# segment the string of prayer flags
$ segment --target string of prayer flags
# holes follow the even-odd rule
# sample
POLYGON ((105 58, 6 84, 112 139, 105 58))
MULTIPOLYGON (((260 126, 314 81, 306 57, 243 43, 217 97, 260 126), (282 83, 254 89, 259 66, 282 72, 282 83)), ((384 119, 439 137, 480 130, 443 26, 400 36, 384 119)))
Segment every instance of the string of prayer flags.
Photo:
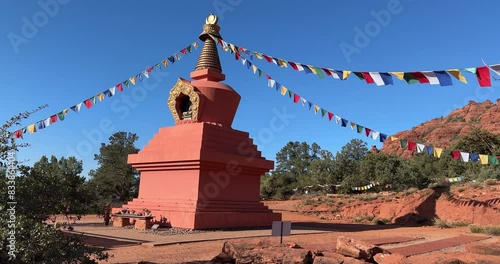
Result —
MULTIPOLYGON (((259 69, 251 62, 243 57, 242 54, 237 51, 236 50, 235 54, 239 54, 235 58, 235 60, 241 60, 245 59, 244 64, 249 71, 252 67, 254 74, 259 71, 259 78, 262 74, 266 77, 268 88, 274 88, 284 96, 288 94, 289 97, 292 98, 294 103, 301 101, 303 106, 306 106, 306 102, 309 107, 309 110, 313 109, 315 115, 316 114, 321 113, 321 117, 328 116, 328 120, 331 121, 335 117, 336 124, 340 124, 341 127, 347 127, 348 123, 352 127, 357 124, 357 132, 360 133, 364 132, 366 136, 383 143, 387 138, 387 134, 382 133, 373 129, 367 128, 369 127, 362 126, 337 115, 304 98, 287 88, 282 84, 273 79, 271 76, 265 73, 259 69)), ((224 45, 221 39, 215 39, 221 46, 224 45)), ((227 49, 227 52, 230 52, 230 49, 227 49)))
POLYGON ((363 186, 352 187, 352 190, 359 191, 368 190, 376 186, 380 185, 380 183, 378 182, 371 182, 370 184, 363 186))
POLYGON ((459 177, 447 178, 444 179, 444 182, 458 182, 462 181, 462 177, 460 175, 459 177))
MULTIPOLYGON (((363 134, 368 137, 383 143, 387 140, 388 135, 367 127, 348 120, 325 109, 304 98, 287 88, 267 74, 258 69, 251 61, 244 58, 241 53, 237 52, 238 56, 234 56, 236 60, 242 60, 242 64, 249 70, 256 74, 258 71, 260 78, 263 74, 266 78, 268 87, 274 88, 284 96, 288 94, 291 99, 292 97, 294 103, 301 102, 303 107, 308 106, 309 110, 313 109, 315 115, 321 112, 321 117, 328 116, 328 122, 335 118, 335 122, 342 127, 348 126, 359 134, 363 134)), ((484 165, 488 164, 495 165, 499 164, 500 156, 495 156, 469 153, 452 150, 448 150, 427 145, 404 139, 399 139, 394 136, 390 136, 391 141, 399 140, 402 149, 405 149, 413 152, 422 153, 438 158, 449 156, 456 160, 464 162, 479 162, 484 165)), ((416 82, 425 82, 423 76, 430 76, 430 82, 437 82, 437 80, 449 80, 443 77, 444 72, 431 73, 427 72, 421 74, 413 73, 404 73, 402 78, 412 78, 416 82)), ((375 79, 371 76, 379 76, 368 73, 352 72, 357 76, 361 78, 367 78, 368 75, 375 83, 375 79)), ((223 45, 222 40, 216 39, 219 44, 223 45)), ((397 77, 401 74, 390 73, 397 77)))
MULTIPOLYGON (((142 81, 143 77, 149 78, 155 67, 159 70, 162 69, 161 65, 163 64, 166 69, 168 65, 165 58, 160 65, 160 62, 139 73, 132 76, 110 88, 103 91, 76 104, 61 111, 46 118, 29 125, 21 129, 15 131, 11 134, 15 138, 23 138, 23 134, 28 133, 32 134, 51 125, 59 120, 64 121, 69 109, 77 113, 81 111, 82 104, 88 109, 89 109, 99 101, 100 102, 107 98, 114 96, 117 90, 123 93, 124 87, 136 86, 137 80, 142 81)), ((178 53, 176 53, 172 56, 168 57, 168 59, 172 64, 182 58, 181 53, 185 55, 192 53, 192 46, 197 50, 198 45, 196 41, 184 48, 178 53)))
POLYGON ((471 153, 454 150, 449 150, 432 146, 426 145, 419 143, 403 139, 393 139, 399 141, 401 149, 411 151, 411 152, 415 151, 418 153, 424 153, 435 158, 450 157, 458 161, 464 162, 468 162, 479 163, 483 165, 498 165, 499 163, 500 156, 488 155, 471 153))
POLYGON ((290 68, 296 71, 317 75, 320 78, 325 78, 325 75, 340 80, 346 80, 351 73, 357 76, 360 80, 364 80, 368 84, 375 84, 378 86, 393 85, 393 76, 402 81, 404 80, 409 84, 425 84, 445 86, 454 85, 450 76, 451 75, 459 81, 466 84, 468 83, 462 72, 471 73, 476 75, 478 82, 481 87, 491 87, 490 70, 496 72, 494 66, 500 71, 500 65, 495 65, 443 70, 429 71, 401 72, 384 72, 339 70, 299 63, 272 56, 259 52, 250 50, 225 41, 216 37, 216 41, 222 46, 224 50, 234 54, 245 53, 253 60, 253 54, 260 60, 265 60, 270 63, 272 63, 279 67, 286 68, 290 68))

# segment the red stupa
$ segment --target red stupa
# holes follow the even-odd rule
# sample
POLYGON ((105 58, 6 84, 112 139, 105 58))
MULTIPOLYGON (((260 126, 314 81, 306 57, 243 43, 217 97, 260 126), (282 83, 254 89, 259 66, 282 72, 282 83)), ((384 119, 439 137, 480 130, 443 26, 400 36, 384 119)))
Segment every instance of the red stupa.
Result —
POLYGON ((158 132, 138 154, 129 155, 127 162, 140 171, 139 197, 123 206, 128 209, 139 210, 146 208, 151 211, 155 222, 164 218, 174 227, 194 229, 271 226, 272 222, 281 220, 281 214, 273 212, 260 202, 260 177, 274 167, 274 162, 263 158, 247 132, 239 131, 231 128, 241 97, 229 86, 220 82, 225 80, 219 58, 216 43, 211 36, 221 38, 216 16, 210 15, 207 19, 200 37, 204 45, 195 69, 190 75, 191 81, 180 78, 171 90, 168 105, 175 121, 175 126, 161 128, 158 132))

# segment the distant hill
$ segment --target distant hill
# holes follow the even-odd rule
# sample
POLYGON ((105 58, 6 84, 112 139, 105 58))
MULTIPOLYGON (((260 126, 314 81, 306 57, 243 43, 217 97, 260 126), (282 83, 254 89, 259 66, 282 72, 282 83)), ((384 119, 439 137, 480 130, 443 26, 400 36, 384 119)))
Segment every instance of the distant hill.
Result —
MULTIPOLYGON (((498 99, 496 105, 489 100, 482 103, 471 101, 464 107, 453 111, 446 117, 436 118, 421 124, 409 130, 399 132, 393 135, 397 138, 442 148, 448 148, 453 145, 459 136, 467 134, 474 128, 478 128, 483 129, 495 134, 500 134, 500 99, 498 99)), ((410 151, 401 149, 400 140, 393 141, 388 137, 380 151, 384 153, 401 155, 406 158, 412 156, 410 151)))

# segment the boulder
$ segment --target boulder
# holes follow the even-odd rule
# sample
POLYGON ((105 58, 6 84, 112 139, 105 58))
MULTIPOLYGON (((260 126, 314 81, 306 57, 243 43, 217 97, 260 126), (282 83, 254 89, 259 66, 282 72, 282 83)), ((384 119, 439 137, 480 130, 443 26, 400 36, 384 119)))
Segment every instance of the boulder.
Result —
POLYGON ((336 249, 338 253, 347 256, 367 261, 373 261, 374 256, 379 253, 386 253, 383 249, 372 244, 348 238, 344 236, 339 236, 337 239, 336 249))

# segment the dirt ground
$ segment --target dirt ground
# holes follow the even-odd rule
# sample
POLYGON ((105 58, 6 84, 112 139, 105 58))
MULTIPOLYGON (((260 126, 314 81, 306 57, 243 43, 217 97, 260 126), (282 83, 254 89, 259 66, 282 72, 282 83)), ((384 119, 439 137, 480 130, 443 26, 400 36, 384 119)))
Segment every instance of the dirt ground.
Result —
MULTIPOLYGON (((383 225, 375 225, 371 223, 352 223, 343 219, 338 220, 334 219, 320 220, 317 215, 305 215, 296 211, 301 201, 271 201, 266 203, 271 209, 283 213, 283 221, 292 221, 293 225, 313 227, 332 230, 332 232, 317 234, 295 235, 285 237, 283 243, 295 243, 306 249, 328 251, 335 248, 337 237, 342 236, 360 240, 368 240, 399 237, 418 238, 417 240, 380 246, 385 249, 397 248, 467 235, 477 235, 471 233, 467 227, 462 227, 442 229, 434 226, 418 227, 408 227, 395 224, 383 225)), ((133 243, 104 238, 88 238, 87 242, 92 245, 106 248, 111 256, 107 263, 206 263, 220 253, 224 242, 254 244, 266 241, 276 244, 280 238, 267 236, 259 238, 245 238, 178 244, 163 246, 140 245, 133 243)), ((479 242, 458 245, 451 247, 439 249, 434 252, 405 257, 404 259, 389 263, 500 263, 500 252, 475 254, 477 250, 470 250, 471 245, 483 245, 487 248, 496 248, 500 251, 500 242, 498 237, 485 237, 479 242)), ((102 219, 95 216, 87 216, 76 223, 91 223, 102 222, 102 219)))

